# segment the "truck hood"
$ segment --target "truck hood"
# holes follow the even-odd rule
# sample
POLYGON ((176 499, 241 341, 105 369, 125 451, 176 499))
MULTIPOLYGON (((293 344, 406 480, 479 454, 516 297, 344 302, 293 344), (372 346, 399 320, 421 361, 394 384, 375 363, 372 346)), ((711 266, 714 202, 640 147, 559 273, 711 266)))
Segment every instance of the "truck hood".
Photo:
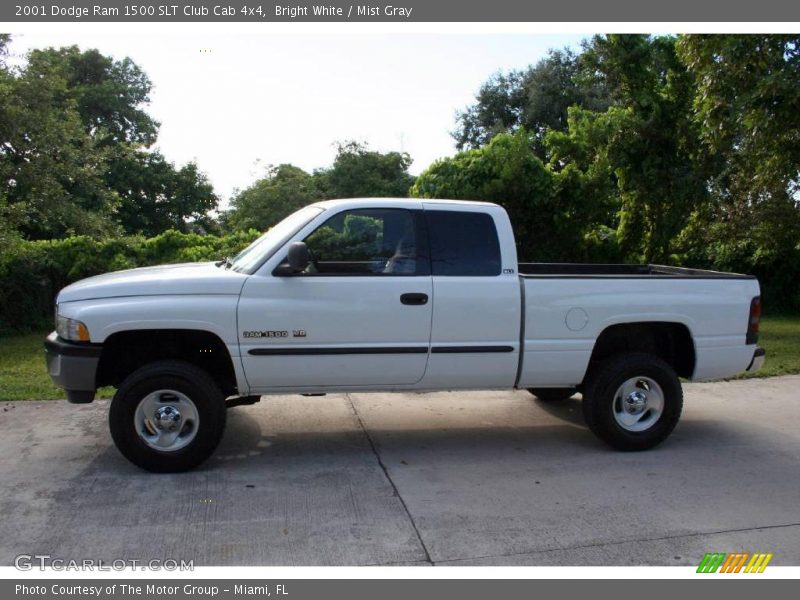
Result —
POLYGON ((57 298, 57 302, 64 302, 130 296, 174 295, 197 294, 239 294, 247 275, 216 266, 214 262, 205 263, 188 263, 139 268, 108 273, 80 280, 62 289, 57 298))

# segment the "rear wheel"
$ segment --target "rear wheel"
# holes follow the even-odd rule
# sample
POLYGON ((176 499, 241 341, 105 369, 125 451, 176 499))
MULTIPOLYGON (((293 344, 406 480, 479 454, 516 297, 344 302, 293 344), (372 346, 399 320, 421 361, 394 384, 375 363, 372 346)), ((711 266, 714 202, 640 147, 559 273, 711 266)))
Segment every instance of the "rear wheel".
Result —
POLYGON ((125 457, 137 466, 153 472, 179 472, 193 468, 208 458, 216 448, 223 434, 226 420, 226 409, 223 395, 216 383, 205 371, 183 361, 160 361, 142 367, 126 378, 115 395, 110 407, 109 418, 111 434, 116 446, 125 457))
POLYGON ((587 382, 583 403, 583 413, 588 426, 598 437, 616 449, 627 451, 645 450, 656 446, 669 436, 679 420, 683 402, 682 390, 679 379, 673 368, 657 356, 641 353, 627 353, 613 357, 594 367, 587 382))
POLYGON ((565 400, 571 397, 577 392, 576 388, 528 388, 528 391, 542 402, 547 403, 553 403, 565 400))

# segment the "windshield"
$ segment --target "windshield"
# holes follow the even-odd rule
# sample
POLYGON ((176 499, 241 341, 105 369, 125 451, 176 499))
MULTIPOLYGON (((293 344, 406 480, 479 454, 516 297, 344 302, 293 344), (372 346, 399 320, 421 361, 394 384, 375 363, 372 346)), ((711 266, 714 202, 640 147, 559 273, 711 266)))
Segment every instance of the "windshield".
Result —
POLYGON ((231 263, 232 270, 251 274, 288 239, 324 210, 320 207, 308 206, 290 215, 273 227, 234 257, 231 263))

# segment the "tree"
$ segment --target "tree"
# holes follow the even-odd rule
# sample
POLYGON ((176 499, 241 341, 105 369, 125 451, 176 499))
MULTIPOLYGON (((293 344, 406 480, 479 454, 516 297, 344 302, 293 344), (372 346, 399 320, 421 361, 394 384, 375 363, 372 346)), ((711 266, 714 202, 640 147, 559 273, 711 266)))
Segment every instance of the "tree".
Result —
POLYGON ((82 51, 76 46, 32 50, 28 57, 27 70, 34 73, 45 71, 56 65, 63 71, 69 96, 73 99, 81 119, 88 133, 94 138, 109 144, 120 143, 131 143, 148 148, 156 141, 159 124, 141 108, 149 103, 149 95, 152 85, 146 74, 129 57, 116 61, 94 49, 82 51))
POLYGON ((316 177, 295 166, 288 164, 268 167, 266 176, 245 189, 236 193, 231 201, 231 208, 224 216, 224 221, 227 227, 237 230, 257 229, 262 231, 269 228, 293 212, 306 205, 322 198, 316 177))
POLYGON ((59 61, 39 60, 35 67, 16 72, 3 65, 0 69, 0 183, 0 207, 5 215, 24 236, 35 238, 59 237, 73 233, 106 234, 116 231, 111 217, 118 203, 118 195, 106 186, 104 179, 109 153, 86 133, 74 99, 69 92, 67 73, 59 61))
POLYGON ((677 45, 679 54, 699 83, 693 106, 706 152, 722 158, 712 182, 715 201, 709 216, 714 222, 717 237, 730 243, 740 243, 749 238, 764 252, 777 253, 796 249, 800 240, 800 36, 796 35, 700 35, 682 36, 677 45))
POLYGON ((347 198, 373 196, 378 197, 407 197, 409 189, 414 181, 414 177, 407 172, 413 160, 407 153, 395 152, 380 153, 369 149, 367 145, 352 141, 337 144, 337 155, 330 169, 316 171, 315 175, 327 198, 347 198))
MULTIPOLYGON (((613 107, 606 112, 616 125, 603 150, 613 168, 620 199, 619 221, 617 234, 623 254, 629 259, 650 262, 675 262, 677 253, 686 250, 680 247, 680 235, 688 225, 692 214, 704 207, 708 200, 708 173, 703 162, 697 127, 690 115, 695 87, 694 78, 677 58, 674 38, 637 35, 610 35, 594 38, 584 53, 585 62, 604 78, 609 91, 624 109, 613 107)), ((589 121, 575 120, 576 127, 589 121)))
POLYGON ((118 154, 110 164, 106 180, 111 188, 118 191, 120 204, 114 219, 129 233, 139 233, 149 236, 154 236, 169 229, 185 232, 190 230, 192 222, 202 222, 207 230, 206 214, 218 205, 219 200, 206 177, 192 161, 178 169, 159 153, 136 150, 129 150, 124 154, 118 154))
POLYGON ((414 178, 407 172, 412 160, 408 154, 395 152, 382 153, 370 150, 366 145, 353 142, 338 143, 337 155, 331 168, 317 170, 312 175, 293 165, 285 164, 268 167, 266 176, 244 190, 236 193, 231 201, 231 210, 224 215, 223 219, 226 226, 235 229, 267 229, 301 207, 320 199, 363 197, 407 197, 414 178))
MULTIPOLYGON (((82 51, 75 46, 30 51, 26 65, 15 72, 0 64, 0 177, 5 187, 0 193, 0 212, 8 227, 30 238, 51 238, 80 233, 102 236, 121 232, 154 235, 169 228, 185 231, 192 221, 209 227, 208 213, 219 203, 208 180, 193 162, 177 169, 159 153, 146 150, 155 142, 159 124, 145 112, 151 87, 148 77, 128 58, 116 61, 94 50, 82 51)), ((1 49, 9 41, 7 37, 0 39, 1 49)))
POLYGON ((543 143, 549 158, 548 167, 554 175, 563 206, 572 206, 585 217, 583 240, 584 255, 576 259, 590 262, 621 262, 624 258, 618 239, 620 200, 618 177, 608 151, 611 141, 629 116, 624 108, 614 107, 604 112, 595 112, 574 106, 569 109, 567 130, 563 131, 551 130, 546 133, 543 143))
POLYGON ((693 105, 705 155, 716 157, 713 174, 709 181, 711 200, 705 212, 694 221, 687 235, 695 249, 691 259, 705 262, 718 268, 753 273, 759 277, 767 306, 800 309, 800 294, 797 287, 800 271, 800 37, 795 35, 682 35, 677 44, 679 55, 697 81, 697 91, 693 105))
POLYGON ((501 204, 508 211, 514 228, 521 260, 552 261, 580 260, 584 255, 584 239, 586 232, 592 230, 597 213, 591 209, 591 198, 572 198, 562 193, 560 178, 545 166, 533 151, 535 136, 523 129, 511 134, 497 134, 486 146, 461 152, 453 157, 437 161, 418 177, 411 191, 414 197, 448 198, 491 201, 501 204))
POLYGON ((457 118, 457 126, 453 134, 458 149, 477 148, 487 143, 496 134, 523 128, 534 134, 535 148, 540 158, 545 158, 541 143, 547 130, 563 131, 567 126, 567 112, 570 106, 578 106, 600 112, 608 107, 610 99, 603 79, 595 77, 585 70, 581 57, 568 48, 561 50, 550 50, 547 56, 525 71, 498 72, 482 85, 476 97, 476 103, 460 113, 457 118))
POLYGON ((475 97, 476 103, 457 114, 457 125, 452 134, 458 150, 478 148, 486 144, 498 133, 512 132, 522 126, 525 99, 524 83, 526 75, 523 71, 511 71, 507 73, 499 72, 492 75, 480 88, 475 97))
MULTIPOLYGON (((10 135, 10 129, 7 122, 10 117, 9 108, 1 99, 8 98, 10 89, 13 82, 13 78, 7 67, 6 60, 8 52, 7 46, 10 39, 10 34, 0 34, 0 141, 6 140, 10 135)), ((0 253, 5 253, 5 249, 12 245, 19 237, 17 229, 21 218, 8 206, 8 186, 4 184, 0 190, 0 253)), ((7 169, 5 161, 5 156, 8 150, 4 141, 0 147, 0 176, 4 175, 7 169)))
POLYGON ((151 83, 146 74, 128 58, 116 61, 93 49, 82 51, 76 46, 56 49, 35 50, 30 53, 27 69, 35 72, 48 63, 60 64, 65 73, 68 92, 74 101, 87 134, 100 146, 109 149, 106 183, 121 199, 119 210, 113 219, 128 233, 155 235, 171 228, 186 232, 190 221, 206 221, 208 212, 217 207, 219 201, 206 177, 192 162, 177 169, 158 152, 145 151, 156 141, 159 124, 143 110, 149 102, 151 83))

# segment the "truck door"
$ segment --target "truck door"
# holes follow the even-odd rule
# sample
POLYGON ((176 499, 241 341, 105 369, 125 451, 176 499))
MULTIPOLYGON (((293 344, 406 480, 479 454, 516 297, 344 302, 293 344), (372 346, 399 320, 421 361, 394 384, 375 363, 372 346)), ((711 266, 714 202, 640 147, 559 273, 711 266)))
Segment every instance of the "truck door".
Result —
POLYGON ((429 235, 434 297, 430 360, 422 387, 454 389, 459 388, 497 388, 514 386, 518 366, 521 318, 521 293, 513 241, 507 217, 500 207, 487 206, 484 211, 465 211, 462 206, 439 203, 425 203, 424 208, 429 235), (497 224, 503 219, 502 242, 507 252, 502 253, 497 224))
POLYGON ((418 209, 381 208, 344 210, 333 215, 305 238, 312 260, 305 272, 289 276, 251 277, 244 286, 239 305, 240 349, 247 380, 254 391, 285 387, 294 388, 406 385, 418 382, 424 375, 428 358, 433 298, 429 259, 421 205, 408 201, 418 209))

